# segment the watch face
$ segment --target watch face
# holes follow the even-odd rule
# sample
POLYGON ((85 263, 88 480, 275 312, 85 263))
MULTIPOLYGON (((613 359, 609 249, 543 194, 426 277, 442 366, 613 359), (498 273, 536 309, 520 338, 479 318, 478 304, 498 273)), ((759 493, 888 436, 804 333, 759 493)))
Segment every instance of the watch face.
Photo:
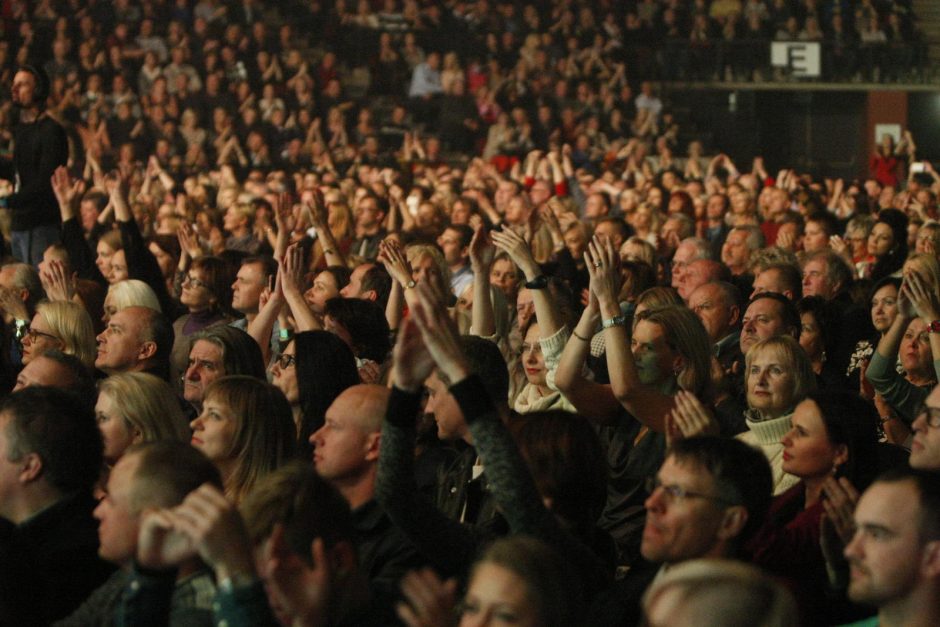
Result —
POLYGON ((936 320, 931 322, 928 326, 928 331, 931 332, 936 333, 940 333, 940 320, 936 320))

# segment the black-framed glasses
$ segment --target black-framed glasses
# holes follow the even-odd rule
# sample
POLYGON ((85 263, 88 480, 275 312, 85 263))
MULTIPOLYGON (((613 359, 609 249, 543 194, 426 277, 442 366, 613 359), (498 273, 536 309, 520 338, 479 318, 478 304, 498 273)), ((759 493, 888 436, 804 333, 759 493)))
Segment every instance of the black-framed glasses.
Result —
POLYGON ((715 501, 728 505, 734 505, 728 499, 721 497, 688 490, 677 484, 663 484, 659 478, 655 476, 649 476, 645 481, 645 489, 650 496, 661 487, 669 502, 675 502, 684 500, 690 498, 698 498, 715 501))
POLYGON ((289 354, 283 353, 277 358, 276 362, 279 368, 283 370, 295 364, 296 363, 296 359, 294 354, 289 354))
POLYGON ((42 332, 32 328, 28 328, 25 333, 23 338, 28 337, 32 343, 33 342, 37 341, 40 337, 44 337, 53 340, 57 341, 60 339, 56 336, 48 333, 42 332))

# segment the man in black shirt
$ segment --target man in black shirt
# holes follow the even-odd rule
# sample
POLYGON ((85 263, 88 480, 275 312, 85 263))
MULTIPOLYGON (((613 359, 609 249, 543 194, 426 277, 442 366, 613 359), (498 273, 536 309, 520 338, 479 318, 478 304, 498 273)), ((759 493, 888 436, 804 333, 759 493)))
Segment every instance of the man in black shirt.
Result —
POLYGON ((64 128, 44 111, 45 99, 48 92, 48 80, 40 69, 23 65, 14 75, 12 94, 13 103, 20 111, 19 122, 14 130, 15 145, 13 162, 0 169, 0 177, 15 181, 12 193, 0 199, 0 205, 11 210, 11 239, 14 256, 24 262, 37 266, 47 246, 59 241, 60 219, 58 205, 51 186, 50 180, 56 167, 66 164, 68 156, 68 141, 64 128))

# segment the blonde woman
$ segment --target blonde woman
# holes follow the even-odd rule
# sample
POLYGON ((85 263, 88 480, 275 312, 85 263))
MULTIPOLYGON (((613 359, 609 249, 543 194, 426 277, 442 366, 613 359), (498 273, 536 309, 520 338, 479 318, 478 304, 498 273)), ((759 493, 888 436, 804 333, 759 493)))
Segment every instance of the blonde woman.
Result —
POLYGON ((67 354, 76 356, 86 367, 93 368, 96 354, 96 343, 92 320, 83 306, 70 301, 53 301, 40 303, 30 325, 29 329, 22 342, 22 363, 25 365, 48 350, 55 349, 67 354))
POLYGON ((798 478, 784 472, 782 439, 792 428, 791 419, 794 407, 816 388, 816 378, 809 359, 797 340, 789 336, 776 336, 759 341, 748 350, 745 360, 745 383, 748 408, 745 413, 748 430, 735 437, 762 450, 770 463, 773 473, 775 495, 786 491, 798 482, 798 478))
POLYGON ((98 424, 104 443, 104 458, 106 463, 113 466, 128 447, 134 444, 169 439, 189 441, 191 434, 178 399, 171 386, 166 382, 151 374, 134 372, 113 375, 101 381, 95 411, 98 424))

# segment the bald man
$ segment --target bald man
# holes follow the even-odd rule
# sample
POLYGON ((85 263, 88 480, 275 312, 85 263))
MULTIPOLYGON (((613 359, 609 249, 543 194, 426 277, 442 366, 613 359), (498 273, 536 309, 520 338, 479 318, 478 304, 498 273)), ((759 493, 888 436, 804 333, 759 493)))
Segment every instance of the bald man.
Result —
POLYGON ((397 596, 397 586, 400 579, 408 570, 424 565, 424 561, 410 541, 391 523, 384 511, 374 499, 375 481, 379 457, 382 421, 385 416, 390 390, 380 385, 355 385, 343 391, 326 411, 324 425, 309 438, 314 447, 314 463, 317 473, 337 489, 349 503, 359 540, 357 548, 360 564, 380 598, 391 600, 397 596))

